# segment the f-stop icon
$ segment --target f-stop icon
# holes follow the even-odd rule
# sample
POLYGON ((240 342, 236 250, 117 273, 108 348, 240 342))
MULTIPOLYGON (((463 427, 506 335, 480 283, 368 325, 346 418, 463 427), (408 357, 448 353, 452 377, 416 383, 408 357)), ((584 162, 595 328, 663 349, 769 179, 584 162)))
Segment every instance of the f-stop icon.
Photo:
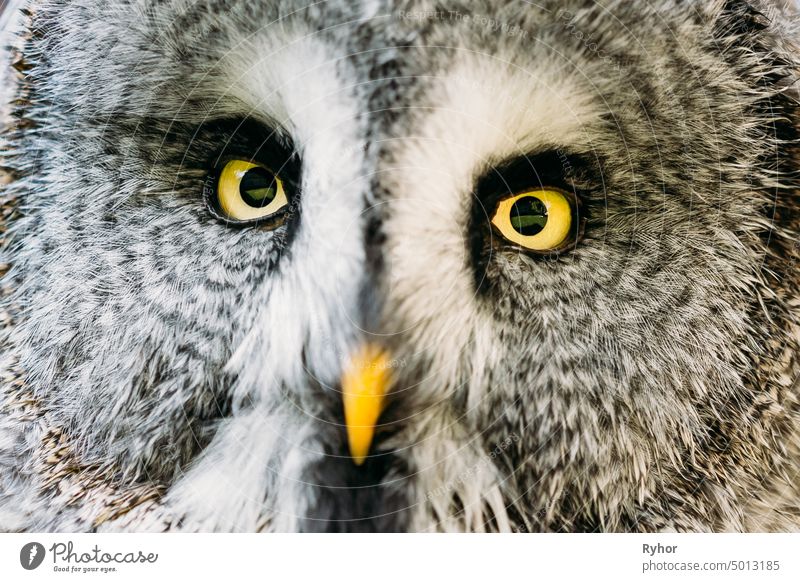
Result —
POLYGON ((39 567, 42 563, 45 557, 45 549, 43 545, 37 542, 32 542, 24 545, 20 552, 20 562, 23 568, 27 570, 33 570, 39 567))

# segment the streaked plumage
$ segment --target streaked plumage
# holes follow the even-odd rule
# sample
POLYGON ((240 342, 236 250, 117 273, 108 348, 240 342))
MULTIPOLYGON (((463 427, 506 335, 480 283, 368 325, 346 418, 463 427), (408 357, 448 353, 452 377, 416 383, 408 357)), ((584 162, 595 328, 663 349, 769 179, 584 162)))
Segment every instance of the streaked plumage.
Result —
POLYGON ((695 2, 449 2, 358 0, 304 2, 51 0, 34 2, 15 57, 18 83, 0 160, 13 180, 2 192, 3 327, 0 426, 0 530, 461 531, 759 531, 800 529, 798 190, 796 19, 790 9, 759 1, 695 2), (482 189, 497 168, 522 160, 522 179, 563 183, 578 192, 586 229, 574 248, 554 259, 532 256, 491 237, 482 189), (265 142, 294 152, 298 185, 285 223, 275 228, 235 228, 212 216, 203 201, 203 187, 219 154, 253 157, 265 142), (391 352, 392 394, 363 467, 349 457, 339 383, 348 357, 367 338, 391 352))

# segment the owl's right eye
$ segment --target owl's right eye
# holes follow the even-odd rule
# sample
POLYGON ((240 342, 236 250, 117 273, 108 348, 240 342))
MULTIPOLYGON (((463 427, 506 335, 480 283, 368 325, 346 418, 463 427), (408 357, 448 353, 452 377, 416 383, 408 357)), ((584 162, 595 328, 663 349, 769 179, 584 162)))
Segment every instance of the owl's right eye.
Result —
POLYGON ((252 223, 278 216, 288 203, 283 180, 264 166, 253 162, 237 159, 226 162, 220 171, 216 184, 211 186, 209 201, 212 211, 220 214, 221 218, 241 223, 252 223))

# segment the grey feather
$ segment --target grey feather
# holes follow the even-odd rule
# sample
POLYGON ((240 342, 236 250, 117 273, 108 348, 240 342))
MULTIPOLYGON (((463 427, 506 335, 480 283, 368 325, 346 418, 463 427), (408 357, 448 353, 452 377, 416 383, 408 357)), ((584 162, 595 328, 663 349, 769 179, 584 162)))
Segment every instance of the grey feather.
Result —
POLYGON ((716 2, 452 2, 329 1, 306 6, 303 2, 51 0, 32 2, 14 56, 16 84, 0 156, 9 183, 2 186, 0 441, 0 530, 413 531, 794 531, 800 529, 800 315, 797 19, 792 9, 755 0, 716 2), (550 158, 581 195, 587 226, 574 250, 547 261, 480 238, 474 212, 481 178, 520 155, 535 164, 550 158), (211 216, 203 201, 203 184, 220 153, 256 154, 260 138, 294 148, 302 167, 289 223, 274 229, 233 227, 211 216), (347 456, 338 382, 347 356, 364 337, 380 337, 394 355, 392 399, 366 465, 357 468, 347 456))

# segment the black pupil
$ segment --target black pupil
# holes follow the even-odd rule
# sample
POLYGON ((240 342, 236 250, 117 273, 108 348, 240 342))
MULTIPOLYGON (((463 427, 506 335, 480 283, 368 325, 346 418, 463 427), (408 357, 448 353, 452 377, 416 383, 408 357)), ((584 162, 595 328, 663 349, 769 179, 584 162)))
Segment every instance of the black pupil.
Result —
POLYGON ((240 194, 245 203, 252 207, 261 208, 266 206, 273 201, 277 193, 277 182, 275 176, 270 172, 263 168, 258 167, 248 170, 242 178, 240 184, 240 194))
POLYGON ((524 236, 530 236, 538 234, 545 226, 547 222, 547 210, 543 202, 539 199, 533 196, 526 196, 517 200, 513 205, 511 209, 510 223, 517 232, 524 236))

